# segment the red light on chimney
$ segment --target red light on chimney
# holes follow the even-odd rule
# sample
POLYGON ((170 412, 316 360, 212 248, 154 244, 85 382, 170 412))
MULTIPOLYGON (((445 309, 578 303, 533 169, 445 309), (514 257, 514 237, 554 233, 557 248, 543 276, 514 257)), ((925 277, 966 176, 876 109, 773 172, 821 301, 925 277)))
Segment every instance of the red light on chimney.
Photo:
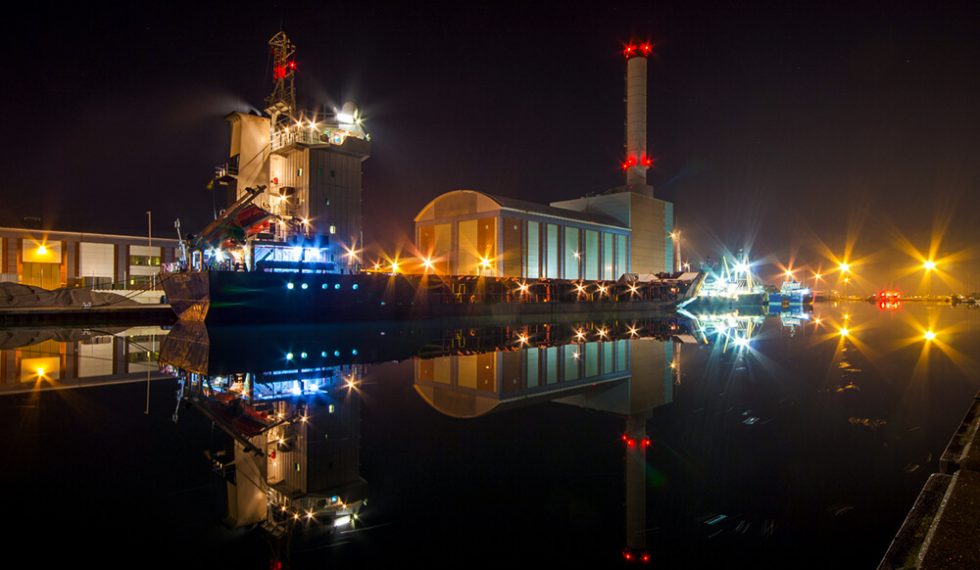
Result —
POLYGON ((624 52, 624 56, 628 58, 633 55, 637 48, 634 44, 630 44, 625 47, 624 52))
POLYGON ((642 446, 642 447, 646 448, 651 446, 651 442, 649 438, 643 438, 641 442, 642 446))
POLYGON ((649 563, 651 557, 650 556, 648 553, 644 553, 641 558, 641 559, 644 564, 649 563))
POLYGON ((645 43, 640 46, 640 50, 641 50, 644 56, 646 56, 650 54, 652 50, 652 45, 649 43, 645 43))

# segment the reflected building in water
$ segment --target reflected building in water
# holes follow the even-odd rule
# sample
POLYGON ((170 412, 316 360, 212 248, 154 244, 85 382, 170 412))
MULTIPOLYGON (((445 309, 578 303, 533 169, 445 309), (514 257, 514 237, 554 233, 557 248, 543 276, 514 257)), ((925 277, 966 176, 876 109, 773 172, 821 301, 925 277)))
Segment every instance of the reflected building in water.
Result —
POLYGON ((97 329, 38 329, 12 328, 0 330, 0 394, 140 381, 145 381, 147 374, 159 371, 157 361, 162 341, 169 331, 157 326, 97 329))
POLYGON ((624 446, 626 512, 624 559, 648 563, 646 509, 647 465, 646 453, 651 441, 646 427, 655 409, 673 402, 674 386, 679 383, 682 339, 694 339, 675 323, 645 323, 646 329, 633 325, 616 329, 602 325, 575 327, 569 343, 557 344, 547 341, 554 330, 549 327, 519 333, 519 347, 483 353, 468 353, 461 347, 457 354, 415 360, 415 389, 424 400, 440 412, 456 418, 471 418, 518 406, 547 401, 610 413, 622 418, 624 427, 619 445, 624 446))

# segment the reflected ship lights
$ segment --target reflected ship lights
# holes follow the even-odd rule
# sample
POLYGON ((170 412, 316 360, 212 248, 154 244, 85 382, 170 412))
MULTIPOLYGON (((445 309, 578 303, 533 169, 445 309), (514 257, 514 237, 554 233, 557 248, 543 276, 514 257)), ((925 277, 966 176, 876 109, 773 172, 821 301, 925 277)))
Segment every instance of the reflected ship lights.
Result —
POLYGON ((258 524, 272 540, 284 545, 290 535, 323 529, 332 534, 359 523, 368 502, 368 483, 359 476, 361 381, 371 363, 412 360, 414 392, 435 411, 454 418, 474 418, 512 408, 550 402, 598 411, 621 418, 627 493, 626 553, 642 564, 651 560, 646 548, 646 453, 653 445, 645 427, 654 409, 672 402, 674 388, 679 382, 681 345, 691 337, 689 320, 674 318, 595 322, 543 322, 509 326, 411 326, 319 327, 290 335, 263 334, 178 325, 162 347, 161 368, 178 379, 180 403, 204 414, 232 438, 229 447, 208 451, 214 470, 226 479, 228 488, 227 520, 236 527, 258 524), (242 340, 262 338, 275 339, 242 352, 242 340), (342 462, 342 469, 323 470, 326 462, 342 462))

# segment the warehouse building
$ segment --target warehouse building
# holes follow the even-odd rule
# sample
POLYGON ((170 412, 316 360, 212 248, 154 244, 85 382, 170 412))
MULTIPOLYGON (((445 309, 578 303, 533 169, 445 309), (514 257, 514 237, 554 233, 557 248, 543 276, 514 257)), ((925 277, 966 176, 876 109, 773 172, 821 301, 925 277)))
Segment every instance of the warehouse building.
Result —
POLYGON ((131 289, 152 286, 163 264, 174 261, 178 253, 178 240, 106 234, 40 230, 20 228, 0 227, 0 281, 13 282, 50 289, 79 286, 103 288, 131 289))
POLYGON ((512 276, 532 278, 592 279, 614 279, 628 270, 630 229, 611 217, 598 213, 576 212, 468 190, 458 190, 441 195, 427 205, 416 218, 416 241, 419 251, 430 260, 434 271, 445 274, 464 275, 512 276))

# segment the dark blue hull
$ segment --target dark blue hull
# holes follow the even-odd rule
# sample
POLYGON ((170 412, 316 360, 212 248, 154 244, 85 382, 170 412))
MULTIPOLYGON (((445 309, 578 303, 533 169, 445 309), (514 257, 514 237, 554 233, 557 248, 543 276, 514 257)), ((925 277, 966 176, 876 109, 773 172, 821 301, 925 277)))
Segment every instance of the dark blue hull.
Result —
POLYGON ((205 321, 210 324, 313 323, 353 321, 527 315, 547 316, 571 313, 592 314, 671 310, 679 296, 668 289, 648 286, 638 294, 626 292, 626 285, 606 283, 607 294, 596 293, 597 284, 590 284, 589 294, 576 293, 574 281, 529 281, 529 290, 523 294, 518 288, 519 280, 510 279, 369 274, 344 275, 330 274, 303 274, 213 271, 169 274, 163 282, 169 302, 182 320, 205 321))

